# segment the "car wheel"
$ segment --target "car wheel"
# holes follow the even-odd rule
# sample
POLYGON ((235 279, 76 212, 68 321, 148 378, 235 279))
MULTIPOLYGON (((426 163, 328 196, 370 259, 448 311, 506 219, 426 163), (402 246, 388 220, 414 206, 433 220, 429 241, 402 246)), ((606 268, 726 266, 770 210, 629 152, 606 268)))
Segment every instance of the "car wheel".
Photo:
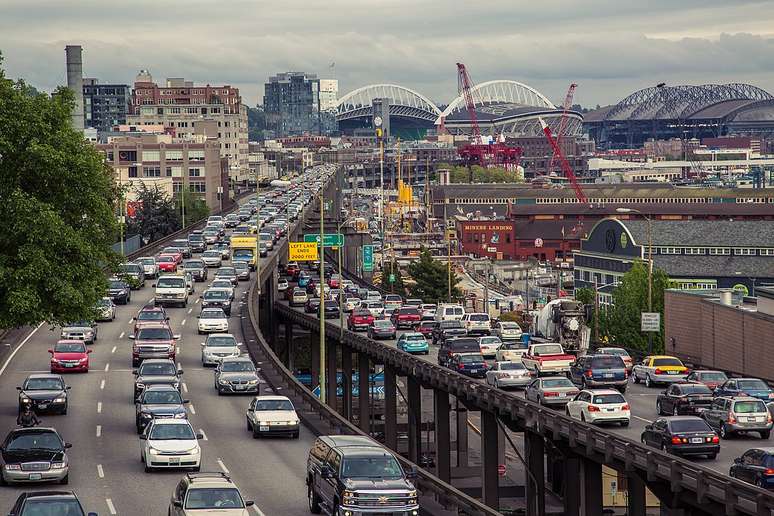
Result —
POLYGON ((568 407, 565 407, 565 415, 569 417, 573 417, 571 415, 568 407))
POLYGON ((661 402, 657 400, 656 405, 657 416, 658 415, 660 416, 664 414, 663 413, 661 402))
POLYGON ((625 394, 627 387, 626 385, 622 385, 618 387, 618 389, 621 394, 625 394))
POLYGON ((63 415, 67 415, 68 409, 68 404, 65 404, 64 408, 61 410, 61 414, 63 415))
POLYGON ((632 375, 633 379, 633 381, 635 384, 639 384, 640 382, 640 380, 636 373, 632 375))
POLYGON ((585 390, 588 389, 588 388, 585 376, 582 376, 581 379, 581 390, 585 390))
POLYGON ((761 478, 757 478, 755 481, 755 485, 760 488, 764 488, 764 486, 763 482, 761 478))
POLYGON ((645 380, 645 385, 647 388, 651 388, 653 383, 649 374, 647 374, 645 380))
POLYGON ((146 463, 144 469, 145 472, 148 473, 152 472, 152 468, 146 463))
POLYGON ((726 439, 730 438, 730 432, 729 432, 725 423, 722 423, 719 430, 719 435, 721 439, 726 439))
POLYGON ((68 472, 59 482, 59 484, 64 485, 70 484, 69 483, 69 474, 68 472))
POLYGON ((629 426, 630 422, 629 420, 624 420, 626 421, 621 422, 621 427, 626 428, 629 426))
POLYGON ((708 457, 710 460, 714 460, 717 459, 718 453, 711 453, 713 454, 709 454, 708 457))
POLYGON ((321 512, 320 501, 318 496, 313 487, 310 484, 308 487, 308 505, 310 512, 314 514, 318 514, 321 512))
POLYGON ((771 430, 767 430, 765 431, 761 431, 760 434, 761 438, 765 440, 767 440, 770 438, 771 430))

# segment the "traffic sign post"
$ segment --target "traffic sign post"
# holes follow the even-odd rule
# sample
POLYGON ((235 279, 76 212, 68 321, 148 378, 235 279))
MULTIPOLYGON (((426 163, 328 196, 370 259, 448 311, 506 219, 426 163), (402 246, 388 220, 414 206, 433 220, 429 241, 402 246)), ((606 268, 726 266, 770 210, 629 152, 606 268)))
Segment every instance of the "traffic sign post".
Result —
MULTIPOLYGON (((343 246, 344 242, 343 234, 340 233, 336 234, 323 234, 323 247, 334 247, 343 246)), ((320 241, 320 234, 304 234, 304 242, 313 242, 319 245, 320 241)))
POLYGON ((641 312, 641 332, 660 332, 660 313, 656 312, 641 312))
POLYGON ((372 272, 374 267, 373 245, 363 245, 362 251, 363 269, 366 272, 372 272))

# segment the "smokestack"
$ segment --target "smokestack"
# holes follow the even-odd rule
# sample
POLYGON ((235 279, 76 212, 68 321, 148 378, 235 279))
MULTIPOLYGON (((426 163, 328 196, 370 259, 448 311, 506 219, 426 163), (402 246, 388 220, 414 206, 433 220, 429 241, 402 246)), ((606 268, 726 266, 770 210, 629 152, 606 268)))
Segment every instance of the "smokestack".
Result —
POLYGON ((83 85, 82 62, 82 47, 79 45, 69 45, 65 47, 66 57, 67 79, 67 86, 74 92, 75 102, 71 116, 73 129, 83 131, 84 127, 83 85))

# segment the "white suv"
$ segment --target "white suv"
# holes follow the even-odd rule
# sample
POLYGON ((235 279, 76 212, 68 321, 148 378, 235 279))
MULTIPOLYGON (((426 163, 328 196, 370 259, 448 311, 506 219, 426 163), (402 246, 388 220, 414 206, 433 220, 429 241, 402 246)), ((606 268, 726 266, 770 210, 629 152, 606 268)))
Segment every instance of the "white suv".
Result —
POLYGON ((163 305, 177 305, 184 308, 188 302, 188 288, 185 276, 175 275, 161 275, 153 285, 155 287, 154 306, 163 305))
POLYGON ((489 335, 491 334, 491 320, 489 315, 485 313, 470 313, 463 316, 462 320, 468 332, 468 335, 478 334, 489 335))
POLYGON ((207 515, 230 516, 250 516, 247 507, 254 505, 253 500, 244 500, 238 488, 227 474, 219 472, 203 472, 201 473, 189 473, 178 483, 172 496, 168 510, 168 516, 200 516, 207 515))

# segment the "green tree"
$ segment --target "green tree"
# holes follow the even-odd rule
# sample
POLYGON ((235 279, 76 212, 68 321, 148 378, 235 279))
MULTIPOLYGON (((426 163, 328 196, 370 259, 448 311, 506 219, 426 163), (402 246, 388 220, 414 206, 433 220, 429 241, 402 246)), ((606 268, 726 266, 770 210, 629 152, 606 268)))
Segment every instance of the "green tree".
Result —
POLYGON ((386 261, 384 269, 382 283, 382 287, 392 293, 398 294, 405 297, 406 291, 401 271, 396 262, 392 261, 386 261), (389 279, 391 274, 394 274, 395 282, 390 283, 389 279))
MULTIPOLYGON (((648 275, 646 263, 639 261, 634 263, 631 269, 622 277, 621 281, 612 293, 613 305, 604 310, 600 310, 600 333, 614 343, 646 351, 648 338, 646 334, 640 331, 641 312, 648 311, 648 275)), ((661 331, 653 334, 653 342, 654 352, 664 352, 663 336, 664 312, 664 292, 669 286, 669 278, 663 270, 653 269, 652 311, 661 313, 661 331)))
MULTIPOLYGON (((448 301, 449 277, 447 264, 434 260, 429 250, 423 248, 420 253, 419 260, 412 262, 408 268, 409 275, 415 282, 409 289, 411 297, 420 298, 426 303, 436 303, 448 301)), ((457 285, 460 280, 453 272, 451 279, 452 283, 452 299, 458 299, 463 296, 457 285)))
POLYGON ((584 287, 576 289, 574 295, 576 300, 579 301, 585 305, 595 305, 595 292, 593 288, 584 287))
POLYGON ((156 185, 149 187, 144 183, 140 183, 136 190, 137 207, 133 218, 128 219, 127 234, 138 234, 149 242, 154 241, 182 228, 180 217, 175 205, 168 195, 156 185))
POLYGON ((189 191, 183 191, 175 199, 175 208, 180 219, 182 222, 183 216, 183 205, 185 209, 185 225, 187 227, 205 218, 210 214, 210 210, 203 196, 189 191))
POLYGON ((453 183, 469 183, 471 180, 471 170, 472 172, 472 183, 519 183, 524 181, 521 176, 516 170, 510 171, 500 167, 486 168, 477 165, 473 165, 470 170, 466 167, 462 166, 446 167, 451 169, 450 180, 453 183))
POLYGON ((98 151, 70 126, 74 97, 68 89, 61 88, 51 96, 34 92, 26 83, 8 80, 0 67, 0 218, 4 224, 0 236, 0 327, 5 328, 36 324, 44 321, 55 324, 92 317, 94 304, 104 295, 106 287, 105 267, 115 268, 118 258, 110 249, 117 226, 116 212, 118 193, 111 171, 98 151))

